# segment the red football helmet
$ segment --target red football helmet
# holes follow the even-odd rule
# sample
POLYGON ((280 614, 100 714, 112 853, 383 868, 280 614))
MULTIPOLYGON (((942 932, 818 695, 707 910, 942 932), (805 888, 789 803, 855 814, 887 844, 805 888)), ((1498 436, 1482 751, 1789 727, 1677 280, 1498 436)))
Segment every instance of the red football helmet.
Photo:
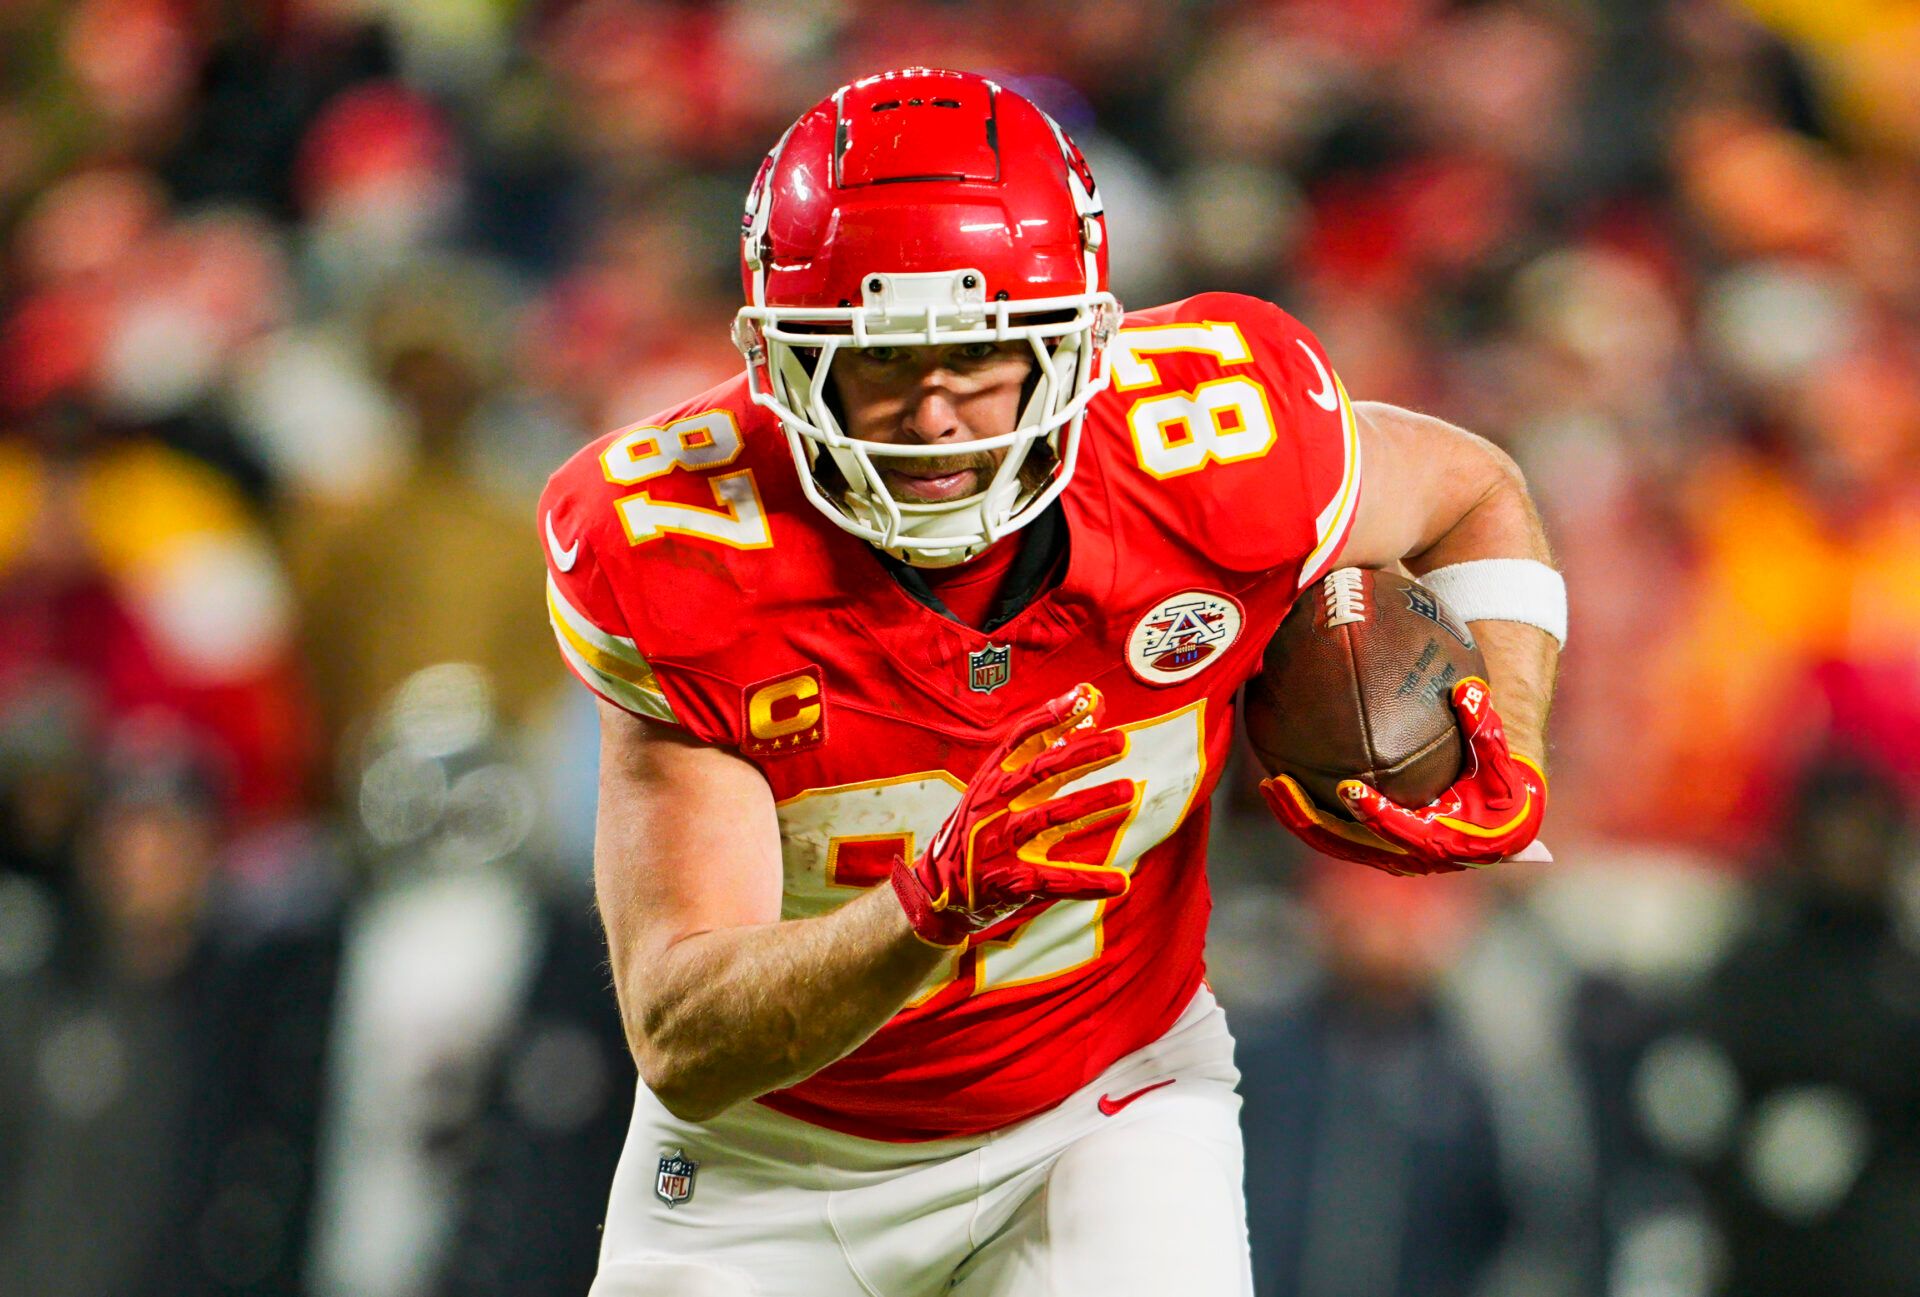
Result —
POLYGON ((749 193, 743 225, 742 264, 747 306, 738 313, 734 338, 746 357, 751 398, 780 416, 808 498, 838 526, 907 561, 935 567, 964 560, 1033 519, 1055 499, 1071 477, 1086 403, 1107 381, 1104 349, 1120 315, 1107 283, 1104 217, 1091 173, 1081 154, 1054 121, 1027 100, 975 74, 917 68, 876 75, 843 87, 800 118, 767 156, 749 193), (1006 451, 987 489, 962 501, 902 502, 891 497, 873 460, 954 455, 953 445, 886 445, 848 437, 833 409, 827 374, 840 347, 937 345, 1011 341, 1029 343, 1037 363, 1014 430, 968 443, 967 450, 1006 451))

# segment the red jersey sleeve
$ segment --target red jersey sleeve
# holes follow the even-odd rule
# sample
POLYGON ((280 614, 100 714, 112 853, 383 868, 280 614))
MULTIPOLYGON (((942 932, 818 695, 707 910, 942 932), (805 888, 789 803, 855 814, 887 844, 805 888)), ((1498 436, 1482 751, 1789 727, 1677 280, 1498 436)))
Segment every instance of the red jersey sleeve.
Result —
POLYGON ((605 569, 593 547, 589 527, 557 474, 542 497, 539 522, 547 569, 546 591, 547 613, 564 663, 581 682, 605 701, 653 721, 681 724, 656 672, 631 635, 605 569))
POLYGON ((600 698, 648 720, 678 726, 700 742, 732 747, 740 744, 740 688, 714 661, 712 646, 688 628, 732 625, 741 619, 725 597, 729 582, 691 569, 666 538, 636 550, 625 534, 616 509, 618 490, 601 470, 600 453, 616 434, 610 434, 580 451, 551 478, 541 499, 537 524, 547 566, 546 605, 562 658, 572 673, 600 698))

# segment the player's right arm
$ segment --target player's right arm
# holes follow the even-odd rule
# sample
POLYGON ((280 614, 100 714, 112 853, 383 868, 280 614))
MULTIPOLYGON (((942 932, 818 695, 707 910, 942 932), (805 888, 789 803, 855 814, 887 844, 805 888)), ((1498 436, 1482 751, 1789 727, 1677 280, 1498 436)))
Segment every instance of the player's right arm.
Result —
POLYGON ((771 790, 754 765, 730 751, 690 739, 602 701, 600 794, 595 853, 596 893, 610 948, 616 991, 629 1046, 645 1084, 673 1114, 687 1120, 704 1120, 745 1099, 797 1082, 858 1046, 900 1008, 947 953, 919 939, 891 888, 875 888, 823 917, 782 921, 780 845, 771 790))
MULTIPOLYGON (((783 862, 773 794, 760 769, 738 752, 730 720, 737 684, 650 660, 652 609, 641 596, 659 574, 635 567, 624 536, 607 547, 624 561, 617 573, 603 564, 592 535, 614 523, 603 491, 629 469, 590 448, 554 476, 539 513, 548 562, 548 611, 564 661, 600 700, 602 751, 595 857, 596 884, 625 1032, 641 1076, 672 1113, 694 1121, 802 1079, 856 1048, 921 989, 935 969, 977 934, 1036 900, 1106 898, 1126 890, 1125 872, 1064 858, 1123 818, 1137 791, 1128 779, 1063 791, 1124 755, 1126 735, 1101 728, 1101 696, 1085 684, 1013 721, 924 851, 895 863, 892 880, 823 916, 782 921, 783 862), (641 612, 630 622, 621 587, 641 612)), ((682 571, 658 582, 686 592, 682 571)))
POLYGON ((1105 899, 1125 892, 1128 876, 1117 868, 1070 859, 1072 851, 1124 818, 1139 790, 1126 778, 1066 790, 1125 755, 1127 736, 1101 727, 1103 700, 1084 683, 1014 722, 1000 746, 985 759, 934 839, 915 859, 897 861, 891 880, 823 917, 781 921, 782 868, 774 804, 765 778, 750 763, 724 749, 666 732, 604 700, 596 880, 626 1033, 642 1077, 669 1110, 687 1120, 704 1120, 737 1102, 798 1081, 855 1048, 897 1011, 953 949, 1037 899, 1105 899))

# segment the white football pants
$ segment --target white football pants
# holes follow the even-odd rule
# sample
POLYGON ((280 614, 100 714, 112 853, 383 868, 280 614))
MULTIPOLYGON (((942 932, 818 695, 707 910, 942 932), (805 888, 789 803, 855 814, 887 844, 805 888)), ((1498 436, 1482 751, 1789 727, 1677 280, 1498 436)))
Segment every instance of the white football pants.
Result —
POLYGON ((707 1123, 684 1123, 667 1112, 643 1085, 612 1191, 594 1297, 1235 1297, 1251 1297, 1233 1042, 1211 993, 1203 989, 1164 1037, 1127 1056, 1059 1106, 985 1136, 898 1145, 842 1135, 746 1102, 707 1123), (698 1164, 688 1183, 681 1160, 698 1164))

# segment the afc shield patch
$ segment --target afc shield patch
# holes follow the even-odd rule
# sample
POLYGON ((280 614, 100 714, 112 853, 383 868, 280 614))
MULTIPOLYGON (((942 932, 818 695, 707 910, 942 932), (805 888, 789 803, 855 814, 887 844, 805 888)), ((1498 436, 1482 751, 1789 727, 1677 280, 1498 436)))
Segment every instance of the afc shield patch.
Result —
POLYGON ((968 653, 968 686, 973 692, 989 693, 1007 683, 1010 677, 1011 645, 995 645, 990 642, 985 648, 968 653))
POLYGON ((1238 601, 1222 592, 1191 590, 1164 598, 1138 618, 1130 635, 1127 648, 1128 666, 1139 679, 1150 685, 1172 684, 1193 676, 1219 660, 1219 655, 1237 641, 1244 623, 1244 612, 1238 601))
POLYGON ((677 1148, 672 1152, 661 1156, 658 1166, 655 1189, 656 1196, 670 1207, 686 1202, 692 1195, 699 1163, 685 1158, 683 1149, 677 1148))

